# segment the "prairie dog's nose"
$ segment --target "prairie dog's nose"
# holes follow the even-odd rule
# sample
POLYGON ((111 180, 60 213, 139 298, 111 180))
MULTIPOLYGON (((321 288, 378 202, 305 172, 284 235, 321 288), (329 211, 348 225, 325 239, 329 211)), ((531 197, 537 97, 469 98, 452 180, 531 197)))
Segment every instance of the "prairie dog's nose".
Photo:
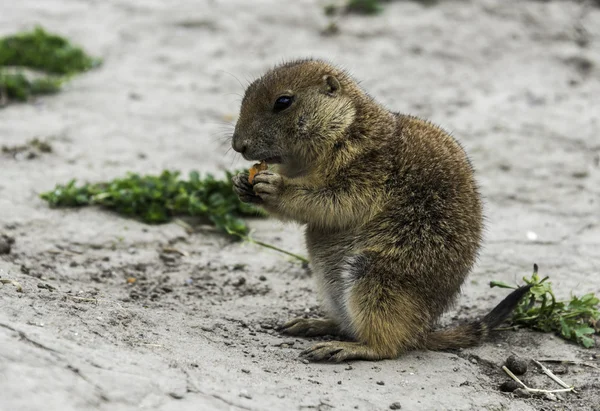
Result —
POLYGON ((247 149, 247 142, 243 139, 242 139, 238 133, 234 133, 232 141, 232 147, 235 151, 243 154, 247 149))

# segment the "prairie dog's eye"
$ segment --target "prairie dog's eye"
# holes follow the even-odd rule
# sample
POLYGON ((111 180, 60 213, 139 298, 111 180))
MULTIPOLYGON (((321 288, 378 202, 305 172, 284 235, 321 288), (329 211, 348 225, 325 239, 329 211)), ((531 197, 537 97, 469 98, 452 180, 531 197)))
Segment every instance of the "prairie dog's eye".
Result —
POLYGON ((293 101, 293 96, 281 96, 276 99, 273 109, 273 111, 276 113, 280 112, 290 107, 293 101))

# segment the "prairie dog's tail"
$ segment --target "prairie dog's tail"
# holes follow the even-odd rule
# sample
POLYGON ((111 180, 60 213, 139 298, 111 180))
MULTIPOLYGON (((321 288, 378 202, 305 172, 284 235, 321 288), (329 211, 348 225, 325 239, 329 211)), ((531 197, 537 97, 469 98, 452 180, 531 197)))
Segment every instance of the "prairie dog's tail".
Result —
POLYGON ((490 331, 499 325, 510 315, 522 298, 530 289, 533 285, 528 285, 518 288, 512 292, 489 313, 481 320, 471 323, 443 330, 431 332, 427 337, 425 347, 430 350, 434 351, 439 350, 464 348, 476 345, 486 338, 490 331))

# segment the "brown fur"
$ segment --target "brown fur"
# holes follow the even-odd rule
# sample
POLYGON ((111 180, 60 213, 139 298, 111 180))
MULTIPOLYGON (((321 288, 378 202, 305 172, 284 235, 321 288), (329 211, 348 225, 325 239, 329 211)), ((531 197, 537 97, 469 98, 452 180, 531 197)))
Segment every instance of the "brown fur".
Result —
MULTIPOLYGON (((431 332, 432 325, 453 301, 476 259, 482 233, 482 206, 470 163, 460 145, 445 131, 421 119, 390 112, 367 95, 347 73, 322 61, 301 60, 276 67, 250 85, 245 94, 233 139, 233 147, 249 160, 275 159, 279 164, 257 175, 253 186, 247 183, 245 174, 234 178, 235 188, 242 200, 259 204, 276 217, 306 224, 306 240, 321 298, 329 320, 295 320, 283 326, 283 332, 296 335, 342 334, 356 341, 317 344, 304 354, 312 360, 377 359, 392 358, 407 350, 417 348, 443 349, 474 345, 484 337, 487 325, 481 322, 445 331, 431 332), (273 103, 281 95, 294 96, 292 106, 280 112, 274 112, 273 103)), ((517 302, 512 298, 500 310, 507 315, 517 302)))

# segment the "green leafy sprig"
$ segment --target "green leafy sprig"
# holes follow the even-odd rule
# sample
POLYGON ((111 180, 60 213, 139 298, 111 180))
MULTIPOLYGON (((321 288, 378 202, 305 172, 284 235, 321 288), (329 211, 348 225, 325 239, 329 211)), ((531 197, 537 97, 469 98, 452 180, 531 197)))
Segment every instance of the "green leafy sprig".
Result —
POLYGON ((231 179, 233 173, 227 172, 225 179, 215 179, 210 173, 201 178, 197 171, 189 172, 189 180, 181 180, 179 172, 164 171, 159 175, 142 175, 130 173, 125 177, 106 182, 90 184, 76 185, 76 180, 72 180, 64 185, 57 185, 52 191, 41 193, 41 198, 47 201, 51 207, 79 207, 93 205, 101 206, 126 216, 137 218, 147 223, 154 224, 165 223, 176 217, 188 216, 195 217, 206 217, 221 231, 238 237, 247 235, 248 227, 240 217, 262 215, 261 210, 241 202, 233 191, 231 179))
MULTIPOLYGON (((600 299, 592 293, 586 294, 581 297, 571 296, 571 300, 560 301, 555 297, 549 277, 540 278, 538 274, 538 267, 536 263, 531 278, 523 278, 524 282, 533 286, 517 306, 510 321, 512 326, 529 328, 544 332, 555 332, 564 339, 574 341, 587 348, 595 346, 594 334, 600 334, 600 299)), ((489 286, 514 289, 518 287, 497 281, 492 281, 489 286)))
POLYGON ((59 92, 62 85, 74 75, 88 70, 100 64, 100 60, 89 56, 80 48, 72 44, 66 39, 60 36, 46 32, 42 27, 36 27, 33 31, 20 33, 0 38, 0 103, 10 100, 25 101, 32 96, 59 92), (41 77, 32 79, 24 74, 23 69, 36 70, 45 74, 41 77), (9 71, 6 67, 14 68, 9 71))

